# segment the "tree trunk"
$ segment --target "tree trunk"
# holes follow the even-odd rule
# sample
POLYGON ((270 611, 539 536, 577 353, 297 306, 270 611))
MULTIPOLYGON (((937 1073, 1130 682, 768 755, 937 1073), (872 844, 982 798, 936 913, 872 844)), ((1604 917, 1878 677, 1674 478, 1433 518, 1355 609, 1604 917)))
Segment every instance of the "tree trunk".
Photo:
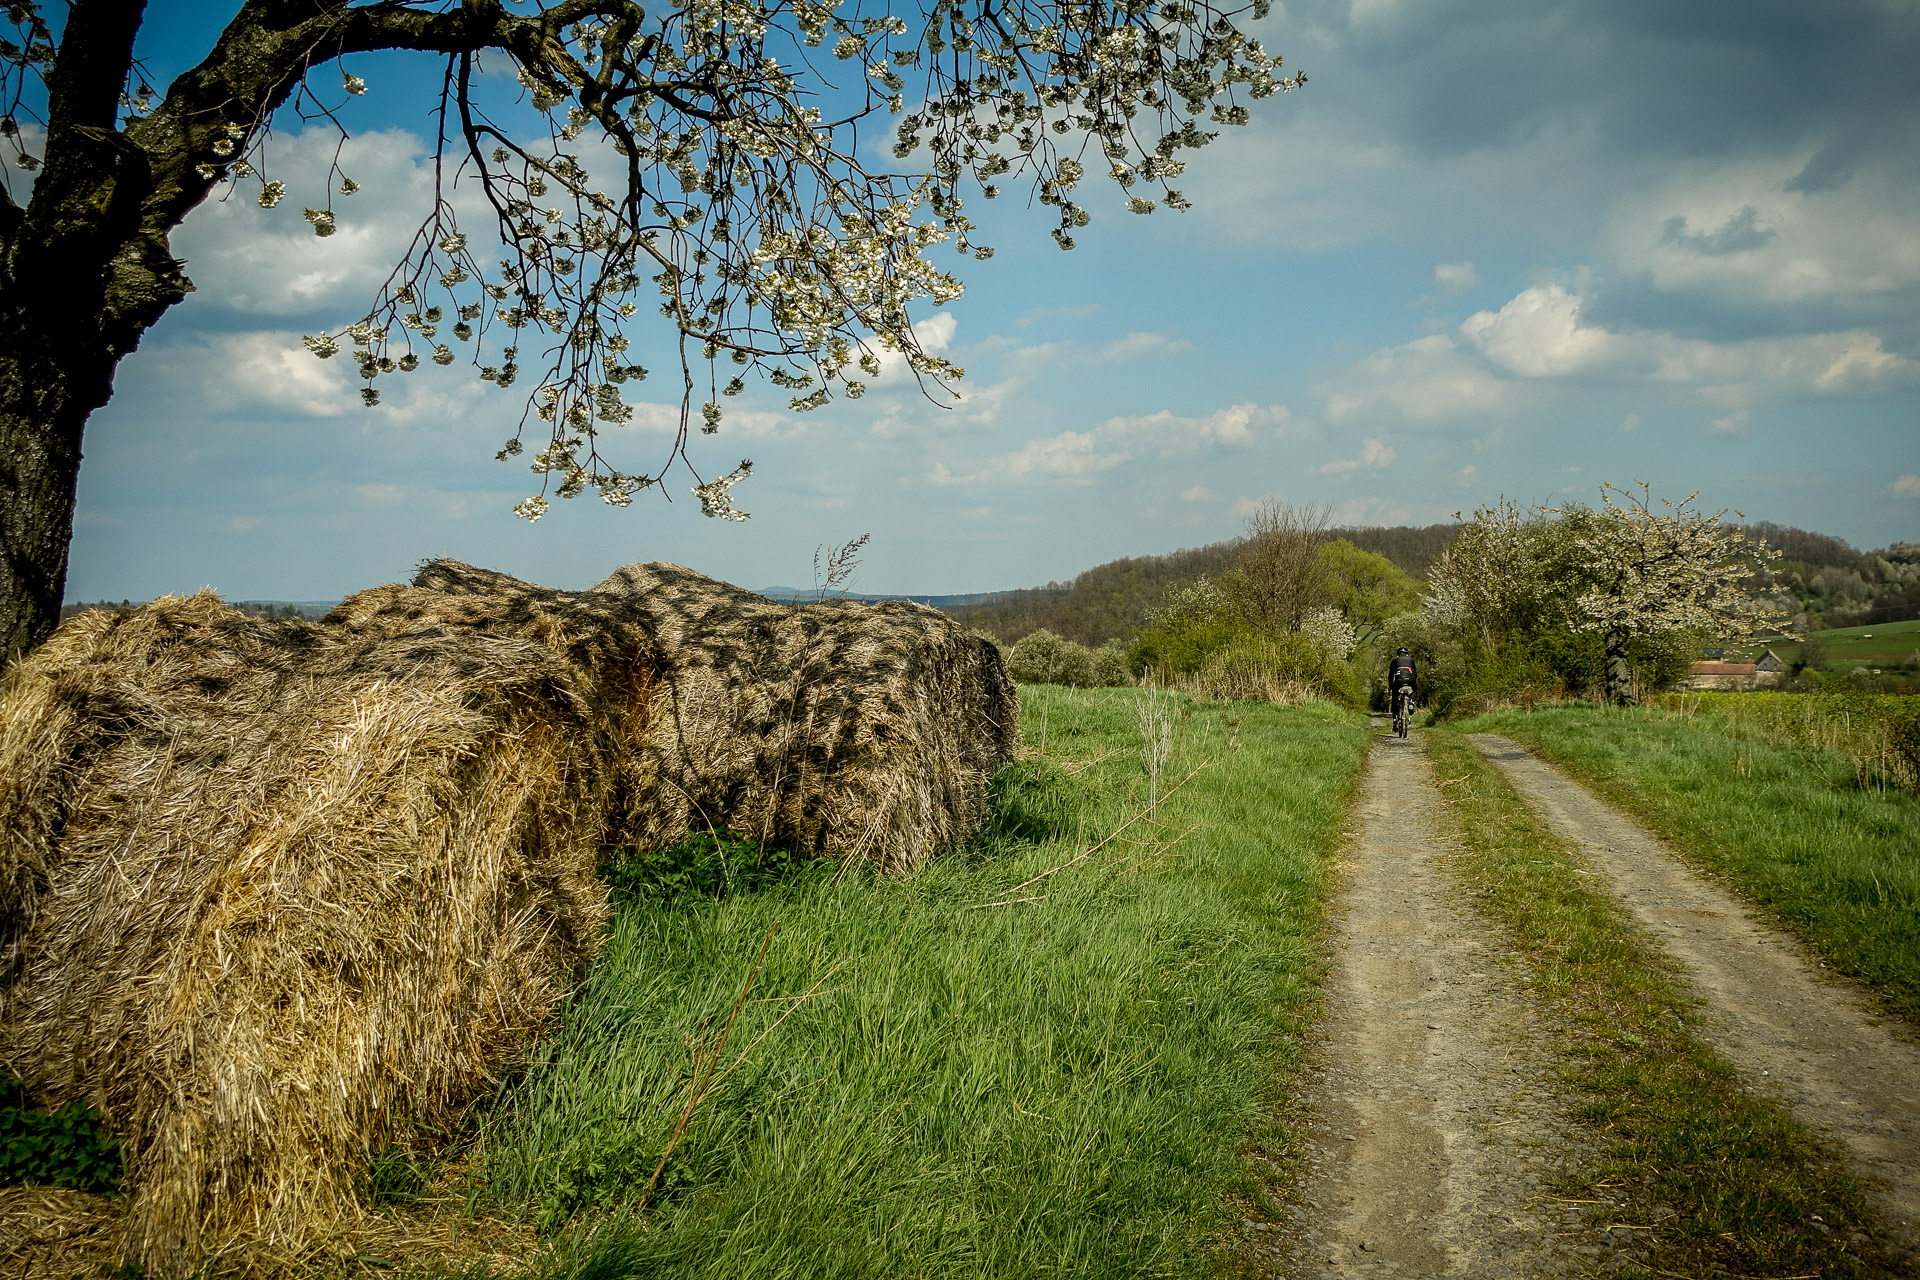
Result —
POLYGON ((18 312, 0 324, 0 662, 8 661, 40 644, 57 624, 64 593, 83 428, 88 415, 110 396, 112 362, 98 356, 72 355, 63 363, 45 349, 45 336, 34 336, 18 312))
POLYGON ((1608 633, 1605 643, 1605 660, 1607 695, 1610 702, 1616 706, 1629 707, 1637 705, 1638 699, 1627 651, 1627 638, 1624 634, 1608 633))

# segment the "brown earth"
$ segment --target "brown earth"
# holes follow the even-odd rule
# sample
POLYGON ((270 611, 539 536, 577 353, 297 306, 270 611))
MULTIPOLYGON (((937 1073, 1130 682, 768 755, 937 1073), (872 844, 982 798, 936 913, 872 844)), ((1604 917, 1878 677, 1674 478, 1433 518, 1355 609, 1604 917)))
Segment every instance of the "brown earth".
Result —
POLYGON ((1577 1157, 1578 1143, 1553 1093, 1552 1025, 1523 989, 1519 967, 1490 926, 1475 916, 1438 862, 1450 851, 1434 816, 1442 811, 1442 789, 1417 741, 1381 736, 1368 759, 1338 900, 1326 1006, 1313 1070, 1304 1085, 1314 1116, 1305 1142, 1306 1172, 1297 1216, 1250 1250, 1263 1268, 1287 1277, 1470 1276, 1480 1280, 1578 1275, 1598 1270, 1629 1242, 1581 1223, 1584 1206, 1557 1199, 1547 1187, 1577 1157))

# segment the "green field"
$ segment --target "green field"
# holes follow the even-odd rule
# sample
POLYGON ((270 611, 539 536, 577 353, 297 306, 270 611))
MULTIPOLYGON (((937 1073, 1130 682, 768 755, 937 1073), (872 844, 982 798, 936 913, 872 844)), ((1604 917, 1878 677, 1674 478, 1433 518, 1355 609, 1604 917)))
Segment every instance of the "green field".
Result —
POLYGON ((1625 711, 1582 704, 1496 712, 1456 726, 1463 732, 1496 732, 1515 738, 1567 769, 1649 824, 1700 868, 1728 882, 1815 946, 1826 962, 1877 989, 1891 1011, 1920 1023, 1920 797, 1862 778, 1854 760, 1830 748, 1781 744, 1710 715, 1691 716, 1648 706, 1625 711))
MULTIPOLYGON (((1856 666, 1887 667, 1903 663, 1920 650, 1920 620, 1817 631, 1813 633, 1827 648, 1829 669, 1849 669, 1856 666)), ((1800 656, 1801 643, 1781 637, 1775 637, 1761 642, 1761 647, 1769 647, 1790 665, 1800 656)))
POLYGON ((467 1194, 482 1213, 536 1218, 561 1242, 550 1263, 556 1273, 725 1277, 1164 1276, 1208 1271, 1215 1235, 1239 1217, 1232 1198, 1258 1195, 1236 1152, 1270 1127, 1312 998, 1313 941, 1322 924, 1332 852, 1367 735, 1361 718, 1329 708, 1173 703, 1174 748, 1161 777, 1159 811, 1138 821, 1149 790, 1137 717, 1139 690, 1022 689, 1023 730, 1038 755, 1002 773, 994 828, 971 850, 897 880, 807 866, 767 883, 669 875, 620 906, 604 952, 571 1011, 484 1118, 467 1194), (672 1142, 695 1058, 711 1053, 764 938, 780 928, 685 1135, 672 1142), (651 1198, 646 1187, 669 1144, 673 1153, 651 1198))

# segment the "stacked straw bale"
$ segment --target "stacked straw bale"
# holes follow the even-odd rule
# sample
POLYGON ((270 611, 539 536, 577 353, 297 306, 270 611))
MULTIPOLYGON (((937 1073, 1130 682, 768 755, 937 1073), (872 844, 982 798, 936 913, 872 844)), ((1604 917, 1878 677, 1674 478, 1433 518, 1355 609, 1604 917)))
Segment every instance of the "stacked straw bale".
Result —
POLYGON ((89 1099, 126 1144, 126 1256, 157 1276, 182 1276, 237 1250, 254 1267, 290 1263, 360 1216, 354 1176, 368 1152, 412 1119, 446 1121, 535 1033, 600 940, 607 903, 594 873, 607 805, 603 738, 565 663, 543 644, 444 626, 390 633, 251 619, 205 595, 75 617, 0 680, 0 1068, 26 1078, 45 1102, 89 1099))
POLYGON ((384 587, 347 599, 328 619, 350 627, 389 629, 438 624, 534 639, 568 658, 590 703, 611 710, 644 695, 647 709, 613 734, 628 749, 618 766, 609 832, 612 842, 650 848, 669 846, 690 831, 727 828, 780 847, 822 852, 900 872, 967 838, 985 815, 987 780, 1018 748, 1017 702, 999 652, 934 609, 905 602, 870 604, 836 600, 790 607, 672 564, 627 565, 587 592, 554 591, 445 559, 424 565, 411 588, 384 587), (632 654, 645 654, 645 674, 631 674, 632 654))
MULTIPOLYGON (((125 1257, 157 1276, 286 1266, 367 1231, 355 1184, 369 1153, 416 1121, 447 1123, 536 1032, 597 948, 607 911, 595 864, 607 845, 667 846, 691 830, 722 828, 899 872, 966 838, 985 814, 988 776, 1017 750, 1017 703, 998 651, 933 610, 907 603, 782 606, 671 564, 629 565, 589 592, 559 592, 444 560, 402 585, 351 596, 321 624, 251 619, 206 595, 78 616, 0 679, 0 1068, 26 1079, 45 1103, 89 1099, 126 1144, 125 1257)), ((14 1197, 5 1216, 57 1218, 71 1197, 14 1197)))

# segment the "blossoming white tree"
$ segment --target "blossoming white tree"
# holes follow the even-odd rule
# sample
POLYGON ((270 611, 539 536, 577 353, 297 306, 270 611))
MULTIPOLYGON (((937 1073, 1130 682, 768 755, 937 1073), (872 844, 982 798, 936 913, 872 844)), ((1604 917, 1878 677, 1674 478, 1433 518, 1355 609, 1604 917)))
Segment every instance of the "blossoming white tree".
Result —
MULTIPOLYGON (((887 356, 936 381, 961 374, 915 341, 909 304, 957 297, 961 284, 925 257, 941 241, 982 258, 962 190, 994 199, 1003 181, 1022 180, 1059 216, 1052 235, 1066 248, 1089 217, 1075 193, 1092 162, 1135 213, 1183 206, 1181 153, 1250 118, 1244 102, 1301 84, 1235 24, 1270 1, 1112 0, 925 0, 902 11, 865 0, 682 0, 649 9, 635 0, 534 0, 512 13, 498 0, 244 0, 206 58, 159 93, 145 82, 134 56, 143 0, 70 0, 58 22, 36 0, 8 0, 11 39, 0 40, 0 128, 16 170, 37 171, 30 193, 0 197, 0 657, 30 648, 51 630, 62 598, 83 426, 108 398, 115 366, 191 287, 167 237, 209 195, 239 186, 270 208, 285 196, 266 140, 283 108, 317 120, 369 87, 341 61, 374 50, 412 50, 437 61, 436 196, 411 244, 395 246, 396 269, 358 321, 307 339, 316 356, 349 355, 376 404, 382 378, 465 358, 495 386, 529 385, 527 416, 500 456, 530 455, 541 489, 517 508, 528 519, 588 489, 621 506, 687 456, 689 423, 716 430, 723 400, 755 372, 792 392, 796 410, 862 393, 887 356), (600 456, 596 426, 627 419, 626 390, 648 372, 630 359, 625 323, 650 306, 681 336, 682 430, 651 473, 626 472, 600 456), (877 172, 860 159, 864 131, 890 119, 897 157, 924 172, 877 172), (521 105, 507 108, 476 87, 483 59, 518 76, 521 105), (462 227, 459 185, 480 195, 486 225, 462 227), (858 84, 827 84, 836 60, 858 84)), ((708 515, 739 518, 729 495, 746 463, 695 488, 708 515)), ((339 227, 332 202, 301 214, 323 238, 339 227)), ((328 185, 349 197, 352 175, 332 173, 328 185)))
POLYGON ((1686 631, 1698 631, 1737 646, 1745 644, 1777 618, 1776 610, 1744 589, 1743 581, 1767 570, 1779 554, 1722 521, 1725 511, 1708 514, 1693 508, 1698 492, 1677 503, 1662 499, 1663 512, 1653 509, 1648 485, 1640 483, 1638 494, 1602 485, 1603 512, 1597 512, 1573 540, 1587 558, 1590 587, 1577 596, 1574 629, 1600 632, 1605 642, 1607 695, 1618 706, 1637 702, 1627 650, 1634 639, 1686 631))

